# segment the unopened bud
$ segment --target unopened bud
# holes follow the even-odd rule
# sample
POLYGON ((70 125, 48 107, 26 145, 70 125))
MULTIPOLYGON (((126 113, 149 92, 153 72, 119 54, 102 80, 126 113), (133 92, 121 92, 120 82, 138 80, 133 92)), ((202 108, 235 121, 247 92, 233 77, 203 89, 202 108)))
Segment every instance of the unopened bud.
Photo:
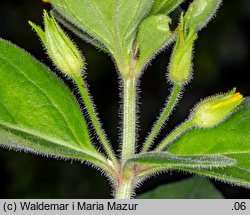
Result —
POLYGON ((233 90, 228 93, 216 96, 206 99, 199 104, 197 106, 194 110, 193 114, 193 118, 192 120, 196 126, 203 128, 207 128, 215 126, 219 123, 221 122, 228 117, 237 106, 241 104, 244 99, 242 95, 239 93, 235 93, 236 89, 234 88, 233 90))
POLYGON ((170 62, 169 69, 169 79, 174 82, 178 84, 184 84, 189 81, 192 75, 192 65, 193 51, 194 41, 196 40, 197 36, 193 29, 191 30, 188 35, 185 39, 185 34, 183 29, 182 27, 179 31, 178 39, 173 50, 170 62))
POLYGON ((80 52, 77 48, 59 26, 54 18, 52 12, 50 15, 44 10, 44 16, 45 32, 38 26, 31 22, 29 22, 40 38, 44 45, 46 49, 48 54, 57 67, 65 74, 71 77, 75 76, 80 75, 84 68, 84 60, 80 52))

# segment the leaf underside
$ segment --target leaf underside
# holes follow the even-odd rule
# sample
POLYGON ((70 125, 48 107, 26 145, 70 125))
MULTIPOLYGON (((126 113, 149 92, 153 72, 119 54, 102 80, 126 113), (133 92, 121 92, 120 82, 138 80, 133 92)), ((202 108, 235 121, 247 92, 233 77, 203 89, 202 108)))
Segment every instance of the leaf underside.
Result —
POLYGON ((150 153, 139 154, 134 157, 129 159, 126 164, 127 165, 132 164, 130 163, 138 164, 140 170, 136 177, 140 180, 142 180, 147 176, 156 172, 175 169, 186 168, 197 170, 217 168, 223 168, 229 166, 233 166, 236 164, 234 159, 228 158, 224 156, 219 155, 207 156, 177 156, 163 152, 159 153, 148 152, 150 153))
POLYGON ((190 178, 182 180, 165 185, 160 186, 153 190, 142 194, 137 197, 139 199, 223 199, 223 197, 221 193, 217 190, 209 180, 196 176, 190 178))
POLYGON ((183 0, 155 0, 150 12, 150 14, 163 14, 167 15, 173 11, 175 9, 182 3, 185 1, 183 0))
POLYGON ((135 39, 138 26, 141 21, 149 11, 154 0, 145 1, 145 0, 130 1, 124 0, 108 0, 104 1, 96 0, 88 1, 90 0, 51 0, 52 4, 59 13, 68 20, 69 20, 76 26, 83 31, 91 35, 107 47, 117 61, 118 61, 122 58, 128 58, 131 50, 134 39, 135 39))
POLYGON ((86 124, 78 104, 73 96, 65 85, 47 68, 37 61, 23 50, 4 40, 0 40, 0 75, 1 79, 0 86, 0 145, 5 147, 28 151, 36 153, 56 156, 90 161, 95 159, 96 152, 91 143, 86 124))
POLYGON ((172 154, 180 156, 188 156, 211 155, 216 155, 220 154, 229 158, 235 159, 237 161, 237 165, 220 169, 192 170, 188 168, 180 168, 180 169, 203 175, 227 182, 246 187, 250 187, 250 99, 247 98, 234 114, 218 126, 211 129, 194 129, 186 133, 172 144, 168 150, 172 154))
POLYGON ((154 55, 167 46, 174 37, 169 27, 170 19, 169 17, 162 15, 158 15, 156 16, 151 16, 144 20, 143 21, 140 26, 138 34, 138 45, 140 49, 140 56, 139 61, 144 64, 148 62, 154 55))

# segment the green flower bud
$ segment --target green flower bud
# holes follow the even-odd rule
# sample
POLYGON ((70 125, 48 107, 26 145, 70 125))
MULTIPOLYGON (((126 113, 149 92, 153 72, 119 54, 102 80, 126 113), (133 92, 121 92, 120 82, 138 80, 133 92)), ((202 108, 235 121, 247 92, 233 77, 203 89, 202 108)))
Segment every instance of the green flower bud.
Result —
POLYGON ((184 17, 186 30, 191 26, 195 28, 196 31, 198 31, 206 25, 214 15, 220 4, 221 4, 222 0, 194 0, 190 5, 184 17))
POLYGON ((59 26, 54 18, 52 12, 50 15, 44 10, 44 16, 45 32, 38 26, 31 22, 29 22, 40 38, 46 49, 48 54, 52 60, 61 72, 71 77, 75 76, 80 75, 84 68, 84 60, 80 52, 77 48, 59 26))
POLYGON ((228 93, 223 94, 219 95, 206 99, 199 104, 197 106, 194 110, 193 113, 193 120, 192 118, 193 123, 199 127, 203 128, 207 128, 215 126, 219 123, 221 122, 228 117, 237 106, 241 104, 244 99, 242 95, 239 93, 235 93, 236 89, 234 88, 233 90, 228 93))
MULTIPOLYGON (((170 81, 172 81, 178 84, 184 84, 189 81, 192 76, 192 66, 193 48, 194 42, 197 38, 197 34, 192 30, 191 30, 188 35, 185 39, 185 34, 183 28, 181 28, 183 27, 179 28, 179 32, 178 39, 173 50, 170 62, 169 69, 169 77, 170 81)), ((182 24, 179 25, 182 26, 182 24)))

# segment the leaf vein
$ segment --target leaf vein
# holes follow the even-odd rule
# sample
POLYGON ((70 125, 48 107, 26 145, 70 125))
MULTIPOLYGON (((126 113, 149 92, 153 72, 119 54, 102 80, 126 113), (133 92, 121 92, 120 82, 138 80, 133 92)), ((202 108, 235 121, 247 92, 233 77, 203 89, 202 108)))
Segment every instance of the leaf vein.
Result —
POLYGON ((81 145, 83 144, 81 142, 69 124, 69 122, 66 118, 64 113, 62 113, 58 107, 50 97, 44 92, 42 88, 35 83, 35 82, 25 75, 26 74, 22 72, 22 69, 10 62, 2 56, 0 54, 0 58, 6 62, 13 68, 15 72, 19 71, 20 74, 25 78, 34 86, 44 95, 58 113, 59 113, 66 124, 68 129, 72 136, 76 141, 78 143, 81 145))

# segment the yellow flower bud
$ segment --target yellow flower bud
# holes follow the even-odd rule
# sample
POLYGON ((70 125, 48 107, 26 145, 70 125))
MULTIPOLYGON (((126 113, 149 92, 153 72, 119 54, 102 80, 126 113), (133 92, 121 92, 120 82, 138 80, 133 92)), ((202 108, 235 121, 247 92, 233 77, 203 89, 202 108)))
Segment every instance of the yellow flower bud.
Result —
POLYGON ((44 45, 46 49, 48 54, 57 67, 66 75, 71 77, 75 76, 80 75, 84 68, 84 60, 80 52, 77 48, 73 43, 63 31, 57 23, 51 12, 50 16, 45 10, 44 12, 44 19, 45 29, 44 31, 38 26, 31 22, 29 22, 40 38, 44 45))
POLYGON ((193 113, 193 120, 192 118, 193 123, 199 127, 206 128, 212 127, 217 125, 217 124, 221 122, 233 112, 237 106, 241 104, 244 99, 242 95, 239 93, 235 93, 236 89, 234 88, 233 90, 228 93, 219 95, 206 99, 199 104, 197 106, 194 110, 193 113))

